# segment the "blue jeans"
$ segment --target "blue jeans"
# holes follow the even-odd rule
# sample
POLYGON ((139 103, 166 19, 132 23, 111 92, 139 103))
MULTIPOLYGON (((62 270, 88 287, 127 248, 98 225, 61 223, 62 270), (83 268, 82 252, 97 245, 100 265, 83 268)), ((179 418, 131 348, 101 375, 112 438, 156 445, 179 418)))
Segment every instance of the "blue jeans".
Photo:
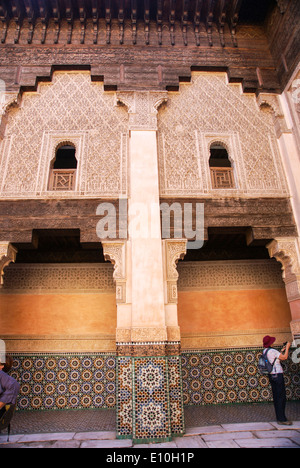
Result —
POLYGON ((275 410, 277 421, 283 422, 287 420, 285 413, 286 401, 286 392, 283 372, 278 374, 270 374, 269 379, 272 387, 273 399, 275 410))

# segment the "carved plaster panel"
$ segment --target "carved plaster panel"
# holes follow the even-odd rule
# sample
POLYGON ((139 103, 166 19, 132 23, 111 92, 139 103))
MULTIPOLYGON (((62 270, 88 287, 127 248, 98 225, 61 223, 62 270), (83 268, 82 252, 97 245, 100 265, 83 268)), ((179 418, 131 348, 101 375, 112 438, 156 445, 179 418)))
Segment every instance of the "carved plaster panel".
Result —
POLYGON ((284 288, 284 283, 282 279, 282 274, 280 264, 274 260, 252 260, 230 261, 212 261, 190 262, 180 262, 178 266, 179 277, 178 286, 178 291, 195 291, 246 290, 275 289, 284 288))
POLYGON ((102 241, 103 252, 105 260, 109 261, 113 264, 114 268, 113 278, 116 284, 116 297, 117 303, 126 303, 126 241, 102 241))
POLYGON ((168 93, 163 91, 129 91, 127 92, 118 92, 116 96, 116 104, 123 104, 127 107, 129 116, 129 130, 157 130, 157 119, 158 109, 162 103, 167 101, 168 97, 168 93))
MULTIPOLYGON (((190 84, 181 84, 178 94, 169 92, 169 98, 167 104, 161 108, 158 117, 158 146, 161 195, 201 196, 207 194, 211 196, 220 196, 219 190, 212 189, 209 178, 207 138, 229 145, 229 156, 233 159, 237 189, 233 193, 238 196, 286 196, 288 192, 286 180, 271 113, 262 111, 259 107, 255 96, 243 94, 240 84, 228 84, 226 74, 193 72, 190 84)), ((232 196, 232 189, 223 192, 232 196)))
POLYGON ((261 93, 257 99, 258 104, 262 110, 269 110, 273 118, 274 126, 277 138, 281 137, 282 133, 287 133, 291 131, 288 129, 283 110, 279 100, 279 96, 276 94, 267 94, 261 93))
POLYGON ((275 257, 282 265, 283 277, 286 287, 287 297, 289 302, 300 299, 300 259, 298 243, 296 238, 275 238, 271 243, 267 245, 270 257, 275 257))
POLYGON ((63 194, 70 197, 80 195, 109 197, 127 193, 126 171, 128 120, 127 112, 122 107, 116 107, 114 94, 104 92, 102 83, 92 83, 89 72, 54 72, 52 83, 40 83, 37 92, 24 93, 19 108, 12 106, 7 114, 7 123, 2 148, 5 154, 0 161, 0 197, 54 196, 45 190, 50 161, 54 158, 55 144, 74 141, 77 151, 76 157, 81 157, 78 169, 76 190, 63 194))
POLYGON ((113 277, 113 266, 109 264, 89 264, 85 263, 77 264, 39 264, 17 264, 11 265, 5 269, 4 282, 2 292, 14 293, 16 292, 24 294, 31 293, 41 293, 46 294, 62 292, 61 291, 86 293, 91 292, 115 292, 115 287, 113 277))
POLYGON ((166 290, 166 303, 177 303, 178 299, 177 288, 177 283, 179 275, 177 269, 177 264, 180 259, 183 259, 186 253, 187 245, 187 239, 171 239, 163 241, 165 261, 164 259, 166 290))
POLYGON ((0 242, 0 281, 1 287, 3 284, 3 280, 4 268, 12 262, 15 262, 17 253, 17 249, 14 247, 8 242, 0 242))

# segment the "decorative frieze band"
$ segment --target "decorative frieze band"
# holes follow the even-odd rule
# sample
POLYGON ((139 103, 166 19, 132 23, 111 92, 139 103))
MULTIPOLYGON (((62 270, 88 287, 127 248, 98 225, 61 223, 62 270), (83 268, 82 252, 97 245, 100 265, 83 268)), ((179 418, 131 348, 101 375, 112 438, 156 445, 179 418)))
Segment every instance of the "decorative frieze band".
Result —
POLYGON ((5 270, 3 290, 8 292, 33 293, 55 293, 64 291, 69 292, 115 292, 115 285, 113 279, 113 266, 109 264, 65 264, 17 264, 11 265, 5 270))
POLYGON ((226 290, 270 289, 284 288, 284 284, 282 278, 280 264, 274 260, 242 260, 240 261, 220 261, 180 262, 178 265, 179 278, 178 283, 178 291, 184 291, 226 290))

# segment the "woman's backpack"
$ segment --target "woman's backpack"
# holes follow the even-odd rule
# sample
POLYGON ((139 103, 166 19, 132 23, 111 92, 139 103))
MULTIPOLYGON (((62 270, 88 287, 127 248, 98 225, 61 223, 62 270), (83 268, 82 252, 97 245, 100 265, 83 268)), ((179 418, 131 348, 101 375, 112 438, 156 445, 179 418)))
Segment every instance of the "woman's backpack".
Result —
POLYGON ((267 357, 268 351, 271 349, 269 348, 263 352, 259 359, 258 363, 258 367, 259 371, 262 375, 266 375, 271 374, 274 365, 277 358, 275 358, 273 364, 270 363, 267 357))

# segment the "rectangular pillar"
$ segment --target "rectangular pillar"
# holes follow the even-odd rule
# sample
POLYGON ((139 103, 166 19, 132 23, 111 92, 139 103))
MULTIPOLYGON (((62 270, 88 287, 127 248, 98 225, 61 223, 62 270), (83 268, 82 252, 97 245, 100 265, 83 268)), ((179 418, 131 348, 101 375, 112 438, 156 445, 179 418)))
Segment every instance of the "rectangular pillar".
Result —
MULTIPOLYGON (((171 440, 172 435, 182 435, 184 431, 184 422, 181 368, 181 358, 178 343, 168 342, 168 336, 165 305, 165 282, 163 248, 161 233, 157 141, 157 108, 166 98, 166 92, 124 92, 117 95, 118 101, 123 103, 128 107, 129 117, 130 147, 129 151, 128 248, 129 255, 127 272, 131 286, 129 295, 131 311, 130 324, 127 316, 127 328, 117 329, 117 438, 133 438, 136 443, 171 440)), ((180 340, 179 331, 176 336, 180 340)))

